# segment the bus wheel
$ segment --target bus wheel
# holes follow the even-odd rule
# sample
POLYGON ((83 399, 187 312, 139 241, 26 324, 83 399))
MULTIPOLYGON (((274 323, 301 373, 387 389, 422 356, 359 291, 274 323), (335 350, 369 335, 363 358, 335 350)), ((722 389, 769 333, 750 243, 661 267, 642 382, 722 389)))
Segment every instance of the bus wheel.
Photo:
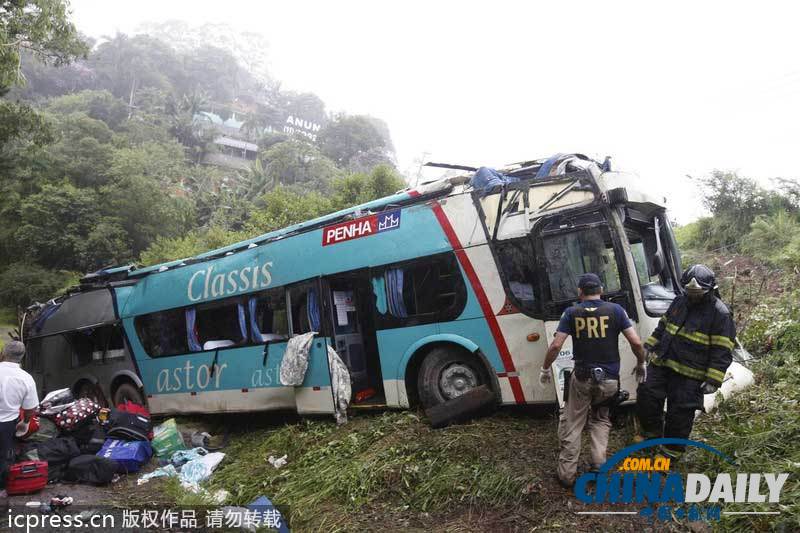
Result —
POLYGON ((479 360, 473 355, 465 351, 453 348, 438 347, 432 350, 425 358, 420 367, 418 378, 419 397, 423 407, 427 409, 458 397, 479 386, 487 383, 486 372, 479 360))
POLYGON ((140 391, 131 383, 123 383, 118 386, 113 395, 113 401, 115 406, 126 403, 127 401, 131 401, 132 403, 144 406, 145 404, 144 399, 140 391))
POLYGON ((87 382, 83 382, 77 391, 76 396, 78 398, 87 398, 93 401, 102 407, 107 407, 107 402, 99 387, 87 382))

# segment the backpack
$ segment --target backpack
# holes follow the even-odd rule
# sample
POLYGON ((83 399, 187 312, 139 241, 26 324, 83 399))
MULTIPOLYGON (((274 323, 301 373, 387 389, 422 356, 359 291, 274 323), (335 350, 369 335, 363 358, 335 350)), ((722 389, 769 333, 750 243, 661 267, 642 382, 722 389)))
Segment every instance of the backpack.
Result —
POLYGON ((51 439, 37 444, 36 449, 38 454, 39 460, 51 463, 68 463, 71 459, 82 454, 74 438, 68 437, 60 437, 51 439))
POLYGON ((99 485, 104 485, 111 482, 119 468, 117 462, 113 460, 88 454, 77 456, 70 461, 64 475, 64 480, 99 485))
POLYGON ((116 439, 129 440, 148 440, 152 430, 152 425, 149 418, 139 414, 135 414, 117 410, 112 410, 109 420, 109 424, 110 428, 107 433, 107 437, 116 439))
POLYGON ((79 439, 76 435, 76 438, 81 454, 96 454, 102 447, 106 439, 107 429, 97 423, 85 426, 79 439))

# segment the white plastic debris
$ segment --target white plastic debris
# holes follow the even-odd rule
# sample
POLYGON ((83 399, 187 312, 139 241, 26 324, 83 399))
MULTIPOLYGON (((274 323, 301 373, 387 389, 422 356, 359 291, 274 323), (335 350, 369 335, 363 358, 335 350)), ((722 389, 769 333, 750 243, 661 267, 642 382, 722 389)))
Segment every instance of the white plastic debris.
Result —
POLYGON ((704 395, 704 411, 708 413, 712 411, 717 407, 720 397, 725 400, 729 398, 734 394, 752 385, 755 381, 753 373, 746 367, 741 364, 734 361, 727 369, 724 381, 718 391, 713 394, 704 395))
POLYGON ((213 452, 201 457, 188 461, 181 469, 179 476, 182 483, 191 484, 198 484, 208 478, 214 470, 224 458, 226 454, 221 452, 213 452))
POLYGON ((313 338, 316 332, 310 332, 303 334, 294 336, 288 341, 284 355, 281 363, 279 375, 281 384, 285 386, 299 386, 303 383, 308 365, 308 357, 313 338))
POLYGON ((168 464, 149 473, 142 475, 137 481, 137 485, 141 485, 147 483, 150 479, 158 477, 174 477, 178 476, 178 472, 172 464, 168 464))
POLYGON ((328 362, 331 374, 331 383, 334 400, 335 417, 338 424, 343 424, 347 422, 347 410, 352 394, 349 371, 346 366, 333 348, 328 345, 328 362))
POLYGON ((267 460, 274 468, 279 469, 287 464, 287 456, 285 453, 282 457, 276 458, 272 455, 269 456, 267 460))

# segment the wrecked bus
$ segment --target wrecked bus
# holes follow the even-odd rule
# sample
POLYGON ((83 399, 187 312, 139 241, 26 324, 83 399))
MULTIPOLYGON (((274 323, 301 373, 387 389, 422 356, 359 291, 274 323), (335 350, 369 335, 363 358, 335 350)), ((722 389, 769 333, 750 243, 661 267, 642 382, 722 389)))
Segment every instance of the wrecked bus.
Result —
MULTIPOLYGON (((499 171, 461 167, 463 173, 193 257, 139 269, 121 266, 85 276, 77 289, 30 312, 23 329, 30 354, 25 364, 43 393, 63 387, 115 404, 128 399, 147 404, 153 413, 201 413, 288 409, 303 413, 334 413, 327 345, 333 347, 349 369, 354 401, 400 408, 420 404, 428 408, 486 384, 500 404, 555 403, 556 388, 539 384, 538 372, 562 311, 575 300, 578 275, 593 271, 603 279, 606 299, 624 306, 642 338, 647 338, 679 289, 680 259, 663 201, 637 189, 638 179, 576 154, 519 163, 499 171), (281 386, 278 372, 290 336, 316 331, 310 350, 308 367, 301 387, 281 386)), ((621 341, 622 385, 635 399, 636 387, 631 371, 636 361, 627 343, 621 341)), ((572 356, 568 340, 559 360, 572 356)))

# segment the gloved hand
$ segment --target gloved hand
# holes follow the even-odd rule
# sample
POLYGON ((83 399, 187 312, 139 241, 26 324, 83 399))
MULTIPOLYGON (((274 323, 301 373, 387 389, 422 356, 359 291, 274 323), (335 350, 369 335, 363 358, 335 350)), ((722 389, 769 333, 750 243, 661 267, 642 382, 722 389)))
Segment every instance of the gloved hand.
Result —
POLYGON ((552 378, 552 372, 550 368, 546 369, 541 367, 540 371, 539 380, 540 384, 545 385, 551 382, 552 378))
POLYGON ((703 382, 701 385, 701 392, 704 394, 712 394, 716 392, 719 388, 718 386, 712 383, 707 382, 703 382))
POLYGON ((633 369, 632 374, 636 375, 637 382, 641 384, 645 382, 647 378, 647 368, 646 363, 642 363, 644 364, 639 364, 633 369))

